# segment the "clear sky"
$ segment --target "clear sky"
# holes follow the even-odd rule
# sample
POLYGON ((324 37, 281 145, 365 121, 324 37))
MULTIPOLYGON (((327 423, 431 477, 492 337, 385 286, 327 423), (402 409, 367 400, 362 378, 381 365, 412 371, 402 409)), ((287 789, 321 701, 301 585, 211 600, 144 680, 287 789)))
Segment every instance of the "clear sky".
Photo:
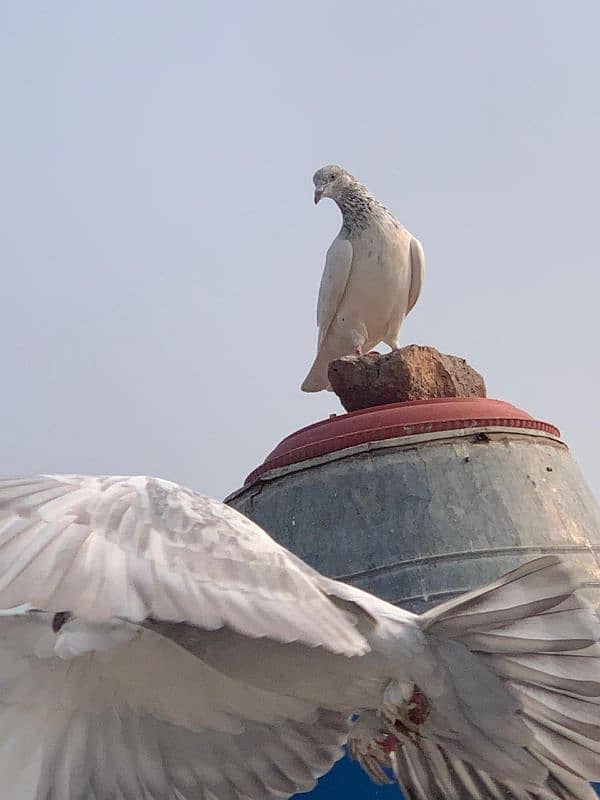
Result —
POLYGON ((330 201, 313 208, 311 174, 324 163, 339 162, 360 178, 424 244, 427 260, 425 291, 402 331, 402 343, 423 343, 465 357, 486 376, 490 395, 510 401, 559 426, 589 481, 600 492, 599 405, 599 261, 597 253, 600 120, 600 4, 596 1, 515 0, 499 3, 470 0, 247 2, 121 2, 1 2, 0 6, 1 181, 0 212, 2 387, 0 406, 3 472, 62 471, 157 474, 221 497, 237 487, 281 437, 340 408, 335 396, 302 394, 298 387, 314 355, 316 298, 325 250, 339 228, 339 213, 330 201))

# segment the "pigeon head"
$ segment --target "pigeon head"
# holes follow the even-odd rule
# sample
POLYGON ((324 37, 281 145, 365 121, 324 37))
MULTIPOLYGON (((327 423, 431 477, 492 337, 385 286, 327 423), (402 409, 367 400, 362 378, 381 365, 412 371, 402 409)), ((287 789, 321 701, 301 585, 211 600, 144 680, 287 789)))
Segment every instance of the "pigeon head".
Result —
POLYGON ((349 173, 341 167, 336 165, 331 165, 320 168, 313 176, 313 182, 315 186, 314 201, 316 205, 322 197, 327 197, 337 201, 344 189, 356 184, 356 179, 349 173))

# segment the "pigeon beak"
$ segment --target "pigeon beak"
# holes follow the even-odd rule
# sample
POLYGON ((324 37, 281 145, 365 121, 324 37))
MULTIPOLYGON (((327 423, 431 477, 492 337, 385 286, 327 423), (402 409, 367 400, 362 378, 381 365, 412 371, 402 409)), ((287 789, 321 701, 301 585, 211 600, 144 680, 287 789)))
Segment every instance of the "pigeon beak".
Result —
POLYGON ((316 206, 322 197, 323 193, 323 191, 319 189, 315 189, 314 196, 314 203, 316 206))

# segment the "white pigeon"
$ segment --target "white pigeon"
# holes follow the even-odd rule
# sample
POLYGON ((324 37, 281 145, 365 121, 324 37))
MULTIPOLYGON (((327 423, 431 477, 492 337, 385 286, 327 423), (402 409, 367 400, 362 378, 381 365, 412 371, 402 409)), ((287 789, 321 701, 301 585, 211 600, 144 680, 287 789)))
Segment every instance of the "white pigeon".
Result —
POLYGON ((417 616, 359 590, 321 576, 237 512, 216 501, 167 481, 143 477, 42 476, 0 481, 0 773, 4 797, 27 800, 276 800, 307 790, 342 754, 343 742, 376 781, 398 780, 407 800, 535 800, 594 800, 587 780, 600 778, 600 623, 594 612, 575 594, 576 582, 556 556, 537 559, 490 585, 417 616))
POLYGON ((397 350, 400 329, 405 318, 417 301, 421 291, 424 273, 424 255, 422 245, 353 176, 339 166, 331 165, 319 169, 313 177, 315 205, 323 196, 333 199, 340 209, 343 219, 342 228, 328 250, 318 297, 317 311, 318 341, 316 358, 301 387, 303 391, 314 392, 330 388, 327 373, 329 363, 339 357, 353 353, 362 354, 382 342, 397 350))

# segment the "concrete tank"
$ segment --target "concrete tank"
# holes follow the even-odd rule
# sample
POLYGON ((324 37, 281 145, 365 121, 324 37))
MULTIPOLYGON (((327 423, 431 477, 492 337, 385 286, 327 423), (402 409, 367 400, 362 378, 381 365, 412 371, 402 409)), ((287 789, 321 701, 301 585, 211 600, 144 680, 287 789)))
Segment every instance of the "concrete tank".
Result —
MULTIPOLYGON (((575 562, 585 575, 590 596, 600 595, 600 510, 558 430, 505 402, 479 398, 455 398, 399 403, 332 417, 289 435, 226 501, 262 526, 280 542, 327 575, 351 583, 417 612, 498 576, 537 555, 555 553, 575 562)), ((376 788, 345 758, 319 785, 309 797, 384 798, 398 797, 397 787, 376 788)))

